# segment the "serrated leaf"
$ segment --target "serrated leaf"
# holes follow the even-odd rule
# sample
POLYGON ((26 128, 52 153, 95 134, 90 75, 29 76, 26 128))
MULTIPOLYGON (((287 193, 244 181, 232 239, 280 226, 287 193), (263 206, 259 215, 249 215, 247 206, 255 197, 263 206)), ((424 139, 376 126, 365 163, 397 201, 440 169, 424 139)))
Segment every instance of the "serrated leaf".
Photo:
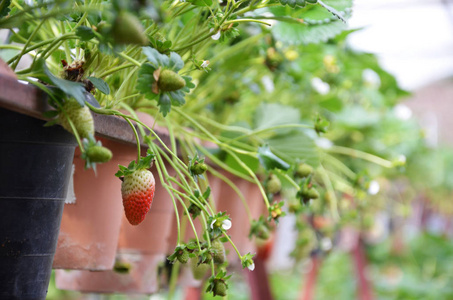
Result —
POLYGON ((138 72, 138 76, 136 88, 140 93, 145 95, 147 99, 155 99, 157 95, 156 94, 152 92, 152 85, 155 81, 153 74, 156 69, 150 64, 148 63, 144 63, 140 68, 138 72))
POLYGON ((158 55, 160 55, 160 53, 156 50, 150 47, 144 47, 142 48, 143 54, 145 54, 148 60, 155 69, 156 69, 159 67, 159 63, 156 57, 158 55))
POLYGON ((195 84, 192 81, 192 77, 188 76, 182 76, 182 77, 185 81, 186 82, 186 86, 182 89, 186 92, 189 92, 191 88, 192 89, 195 88, 195 84))
POLYGON ((272 33, 275 39, 286 44, 296 45, 325 42, 334 37, 346 29, 346 25, 339 21, 335 21, 330 23, 318 25, 310 25, 298 24, 282 22, 278 22, 272 29, 272 33))
POLYGON ((295 130, 290 133, 286 135, 281 136, 277 136, 266 140, 271 150, 276 154, 286 161, 292 164, 296 162, 296 160, 302 160, 314 167, 319 166, 319 158, 316 146, 313 140, 309 137, 302 131, 295 130))
POLYGON ((10 11, 9 6, 11 4, 11 0, 2 0, 0 4, 0 18, 6 17, 10 11))
POLYGON ((42 69, 44 73, 45 73, 52 83, 68 95, 73 97, 80 105, 84 106, 85 100, 85 95, 84 95, 86 91, 83 85, 80 83, 70 81, 59 78, 52 74, 46 65, 45 61, 42 59, 37 60, 37 66, 42 69))
POLYGON ((174 92, 169 92, 170 96, 172 100, 172 102, 171 100, 172 105, 179 106, 183 106, 181 105, 185 104, 184 93, 181 91, 176 91, 174 92))
MULTIPOLYGON (((257 109, 255 113, 254 120, 256 130, 260 130, 284 124, 299 123, 300 119, 300 113, 298 109, 288 106, 278 104, 274 103, 268 104, 261 104, 257 109)), ((284 131, 285 133, 288 129, 284 131)))
POLYGON ((93 77, 89 77, 86 79, 89 79, 98 90, 107 95, 111 94, 110 93, 110 89, 107 83, 103 80, 99 78, 93 77))
POLYGON ((169 58, 165 55, 159 53, 156 49, 149 47, 143 47, 142 50, 143 52, 146 56, 148 60, 156 69, 160 66, 165 66, 165 67, 169 66, 169 58))
POLYGON ((165 93, 163 94, 161 94, 159 98, 158 105, 160 109, 158 110, 163 114, 164 118, 170 111, 171 107, 171 100, 169 96, 165 93))
POLYGON ((262 166, 267 170, 271 170, 277 168, 277 169, 288 170, 290 167, 290 165, 280 158, 273 153, 270 149, 268 145, 259 148, 258 151, 258 158, 262 166))
POLYGON ((95 35, 92 29, 92 28, 85 26, 80 26, 76 28, 76 35, 83 41, 88 41, 93 38, 94 38, 95 35))
POLYGON ((176 52, 171 52, 170 55, 169 66, 176 72, 180 70, 184 67, 184 63, 179 55, 180 54, 174 53, 176 52))
POLYGON ((211 1, 213 0, 188 0, 186 1, 196 6, 203 6, 207 7, 211 6, 213 2, 211 1))
POLYGON ((211 188, 208 186, 206 190, 203 194, 203 198, 206 200, 208 199, 211 193, 211 188))

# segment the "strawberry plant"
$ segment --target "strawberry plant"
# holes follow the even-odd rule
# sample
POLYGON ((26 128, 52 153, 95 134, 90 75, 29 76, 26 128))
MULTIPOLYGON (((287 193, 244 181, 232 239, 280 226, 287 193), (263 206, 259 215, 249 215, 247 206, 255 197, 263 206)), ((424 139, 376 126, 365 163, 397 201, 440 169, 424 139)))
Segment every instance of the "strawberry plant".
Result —
MULTIPOLYGON (((54 109, 44 113, 48 126, 59 124, 75 136, 87 167, 107 162, 112 154, 96 140, 92 114, 117 116, 127 122, 137 141, 137 159, 127 166, 120 166, 116 176, 122 179, 121 193, 126 217, 131 224, 140 226, 152 206, 157 181, 171 196, 177 220, 177 237, 174 251, 168 258, 176 275, 181 264, 190 264, 196 278, 207 282, 207 292, 221 296, 227 295, 229 277, 224 244, 230 243, 243 269, 254 270, 254 253, 242 253, 227 231, 234 225, 228 211, 216 211, 214 182, 217 178, 232 187, 242 200, 250 227, 243 230, 245 235, 263 240, 272 236, 276 224, 290 214, 296 221, 297 239, 293 255, 301 260, 313 250, 329 253, 334 235, 347 223, 363 227, 374 211, 370 204, 377 183, 374 179, 385 175, 398 177, 405 162, 399 157, 410 157, 420 145, 412 144, 401 135, 402 145, 393 142, 391 127, 398 126, 412 134, 418 129, 394 118, 391 112, 399 97, 406 94, 396 84, 393 77, 380 68, 374 57, 350 50, 344 42, 349 33, 346 23, 352 12, 352 1, 311 0, 249 1, 138 1, 113 0, 29 1, 3 1, 0 7, 0 27, 9 31, 8 42, 0 45, 1 55, 16 73, 19 79, 39 87, 49 95, 48 102, 54 109), (267 213, 254 219, 245 195, 234 184, 229 176, 253 183, 258 189, 267 213), (193 232, 194 240, 187 242, 182 231, 186 227, 193 232), (153 117, 154 124, 141 120, 138 113, 147 113, 153 117), (156 126, 164 127, 168 132, 168 143, 156 126), (146 156, 140 155, 143 143, 149 148, 146 156), (30 62, 24 66, 19 63, 26 59, 30 62)), ((177 275, 169 283, 171 296, 176 288, 177 275)))

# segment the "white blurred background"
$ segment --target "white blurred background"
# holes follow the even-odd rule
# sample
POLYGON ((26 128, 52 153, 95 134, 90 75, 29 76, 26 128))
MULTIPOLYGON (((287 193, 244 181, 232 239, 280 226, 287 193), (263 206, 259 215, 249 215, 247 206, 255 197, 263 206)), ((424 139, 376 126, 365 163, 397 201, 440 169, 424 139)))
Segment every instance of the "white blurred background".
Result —
POLYGON ((453 75, 453 0, 355 0, 353 15, 349 22, 350 28, 359 28, 364 27, 364 29, 351 35, 349 41, 351 46, 358 50, 377 54, 383 67, 388 71, 396 76, 401 86, 406 89, 413 91, 436 81, 453 75))

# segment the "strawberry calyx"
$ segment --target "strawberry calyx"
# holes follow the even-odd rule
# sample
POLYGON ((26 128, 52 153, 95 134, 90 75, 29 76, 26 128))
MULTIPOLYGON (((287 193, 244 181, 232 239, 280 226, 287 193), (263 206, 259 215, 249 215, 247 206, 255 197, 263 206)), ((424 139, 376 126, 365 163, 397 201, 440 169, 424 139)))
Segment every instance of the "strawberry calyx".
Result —
POLYGON ((212 292, 214 297, 215 296, 220 296, 224 297, 227 295, 227 291, 228 287, 227 281, 231 276, 232 275, 227 275, 226 271, 222 270, 220 270, 215 276, 211 276, 208 281, 208 285, 206 290, 207 294, 208 292, 212 292))
POLYGON ((96 141, 94 137, 90 134, 88 138, 84 138, 82 141, 83 151, 80 157, 85 160, 85 168, 91 168, 96 172, 96 163, 104 163, 110 161, 113 155, 111 151, 107 148, 102 146, 101 141, 96 141))
POLYGON ((150 169, 152 166, 155 156, 149 148, 146 156, 140 158, 138 162, 134 161, 130 161, 132 162, 127 167, 120 165, 119 166, 119 170, 115 175, 115 176, 120 178, 120 179, 125 176, 133 174, 136 170, 150 169))

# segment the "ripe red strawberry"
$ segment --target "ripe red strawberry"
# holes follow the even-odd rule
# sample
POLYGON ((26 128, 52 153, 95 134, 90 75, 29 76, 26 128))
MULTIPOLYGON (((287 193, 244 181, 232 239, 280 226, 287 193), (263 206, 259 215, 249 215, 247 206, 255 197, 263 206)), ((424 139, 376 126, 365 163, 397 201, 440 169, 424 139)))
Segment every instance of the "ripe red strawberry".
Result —
POLYGON ((154 195, 155 189, 155 182, 153 174, 149 171, 145 169, 138 169, 132 173, 124 176, 121 189, 124 209, 128 221, 133 225, 138 225, 144 220, 146 215, 150 210, 154 195))

